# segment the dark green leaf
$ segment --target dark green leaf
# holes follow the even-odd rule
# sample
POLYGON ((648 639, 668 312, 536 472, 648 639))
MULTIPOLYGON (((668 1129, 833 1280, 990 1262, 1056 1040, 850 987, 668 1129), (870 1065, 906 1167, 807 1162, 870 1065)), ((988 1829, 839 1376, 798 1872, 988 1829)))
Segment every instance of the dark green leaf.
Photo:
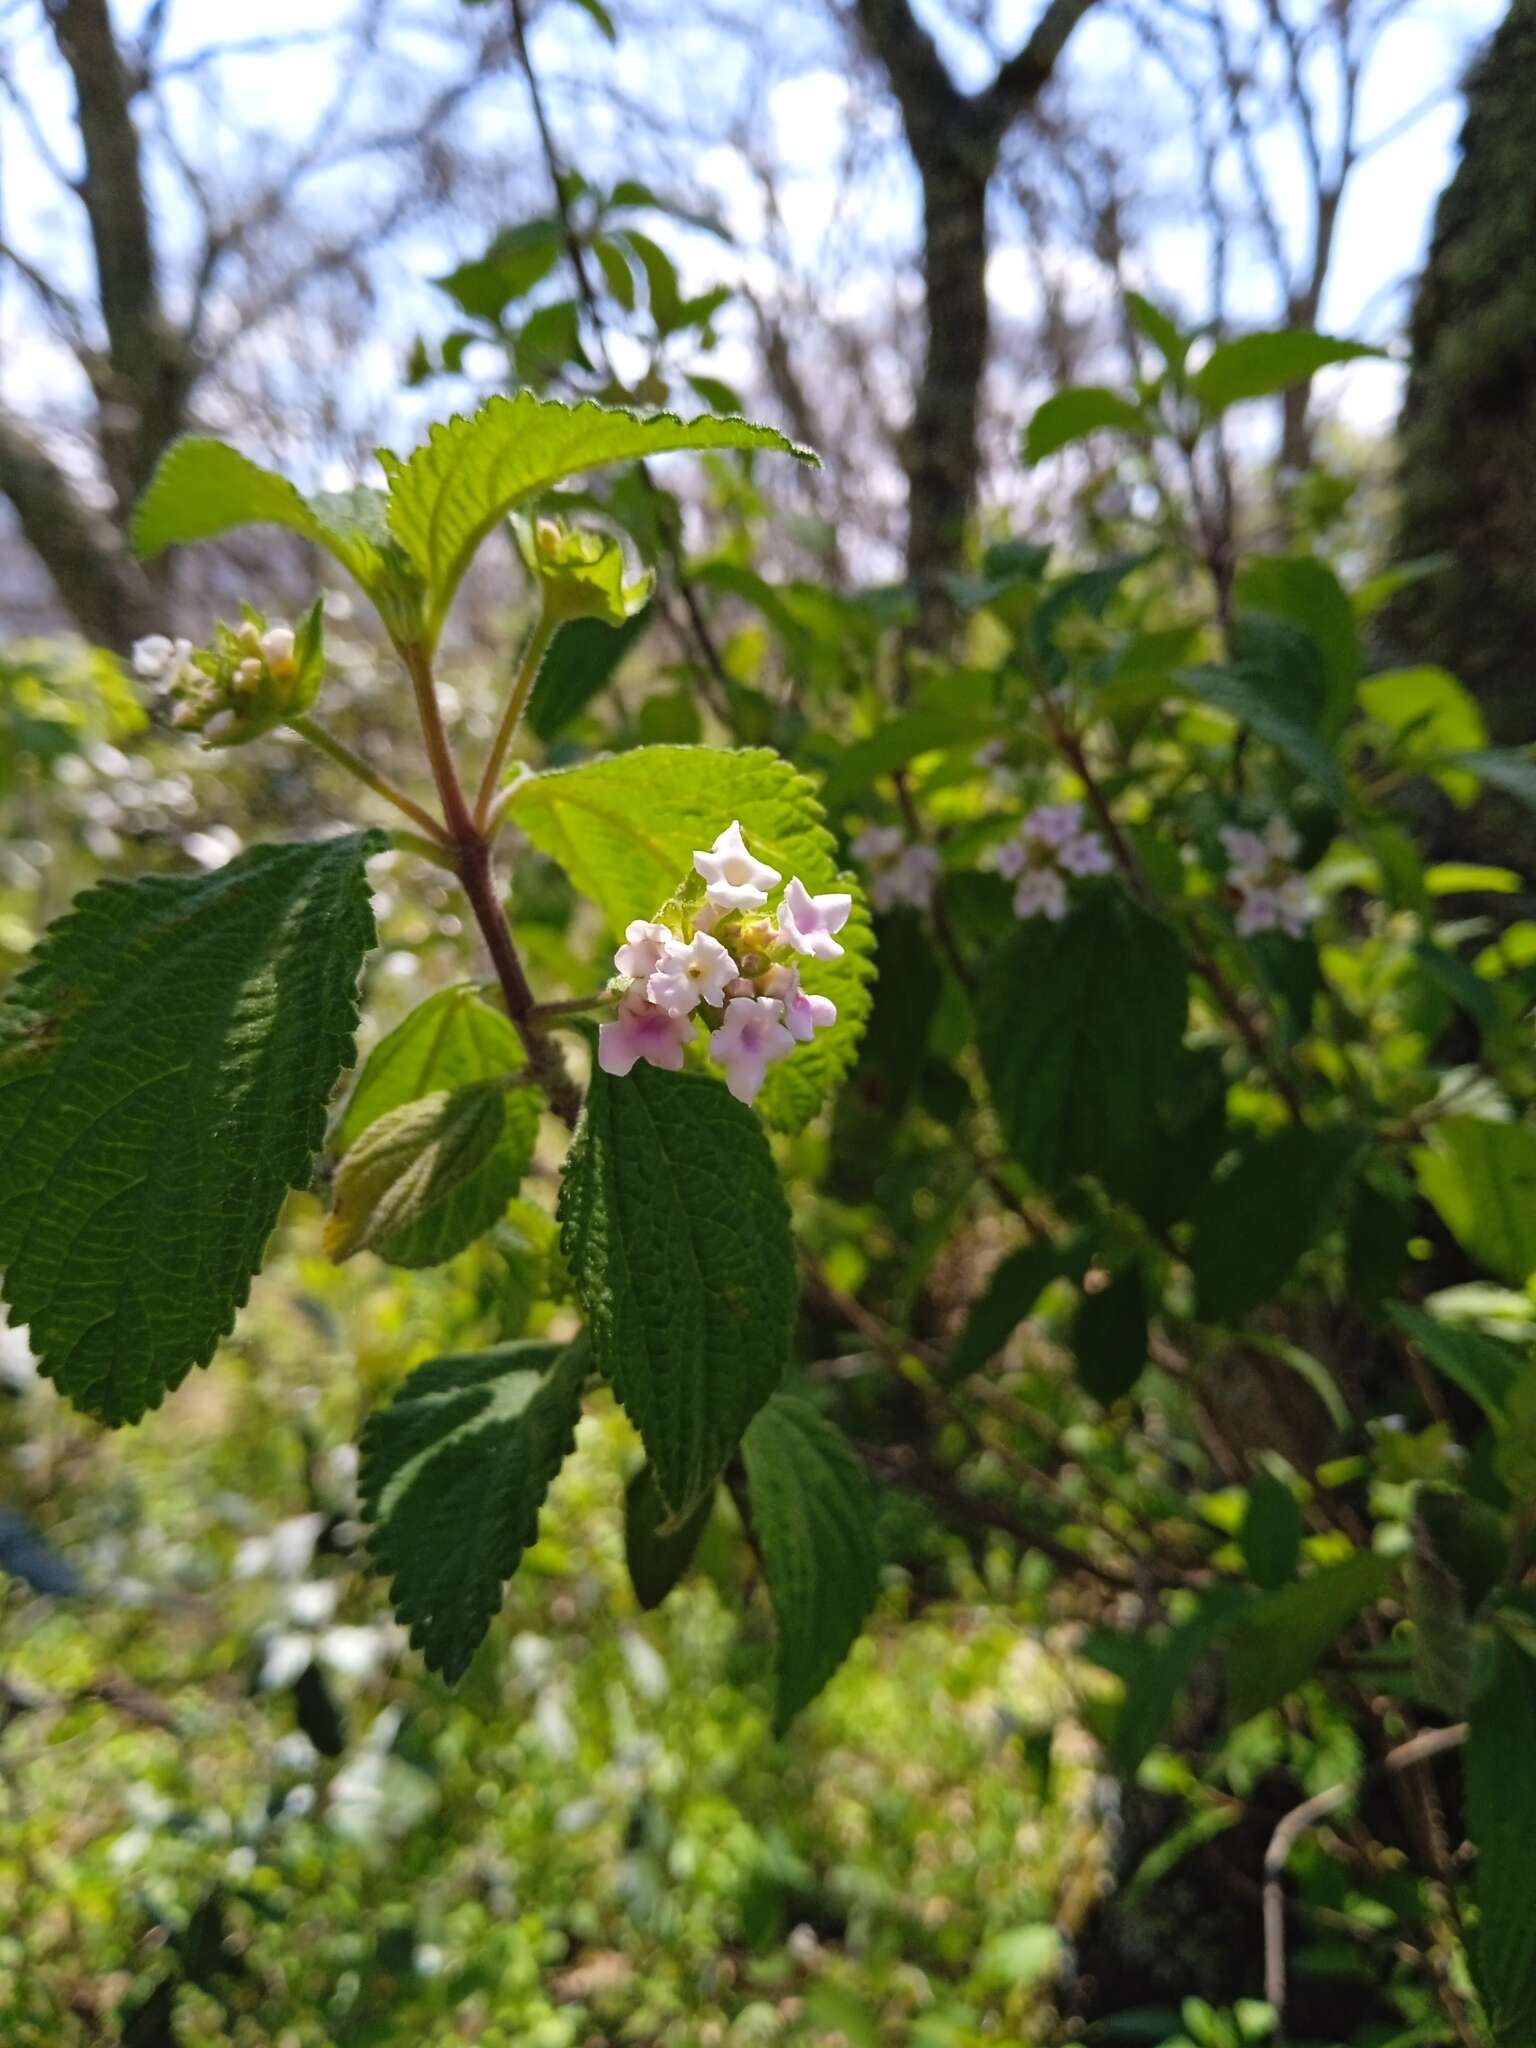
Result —
POLYGON ((1155 1131, 1158 1107, 1179 1064, 1187 1004, 1185 960, 1173 933, 1119 891, 1111 886, 1092 892, 1068 918, 1056 925, 1039 919, 1023 923, 986 977, 979 1004, 978 1043, 994 1105, 1015 1155, 1043 1185, 1054 1187, 1078 1173, 1095 1171, 1143 1145, 1155 1131))
POLYGON ((1234 403, 1274 395, 1289 387, 1307 381, 1325 366, 1383 354, 1381 348, 1329 337, 1301 329, 1284 329, 1251 334, 1217 347, 1189 381, 1191 389, 1208 412, 1217 413, 1234 403))
POLYGON ((1075 1320, 1072 1341, 1079 1381, 1094 1399, 1107 1406, 1130 1392, 1147 1363, 1148 1324, 1144 1291, 1139 1267, 1132 1265, 1119 1272, 1101 1291, 1084 1295, 1075 1320))
POLYGON ((873 1605, 878 1583, 878 1562, 873 1540, 874 1503, 865 1471, 842 1434, 805 1399, 779 1393, 762 1409, 746 1432, 742 1447, 748 1482, 753 1539, 760 1554, 778 1625, 779 1643, 776 1727, 781 1733, 801 1708, 819 1693, 846 1656, 873 1605))
POLYGON ((541 741, 549 745, 579 716, 607 684, 632 646, 637 643, 654 620, 654 607, 648 604, 616 628, 594 617, 574 620, 562 627, 541 668, 529 702, 526 721, 541 741))
POLYGON ((1272 1705, 1306 1681, 1317 1663, 1362 1609, 1382 1596, 1398 1574, 1399 1561, 1364 1551, 1346 1561, 1263 1597, 1245 1610, 1230 1634, 1228 1674, 1232 1718, 1240 1722, 1272 1705))
POLYGON ((1130 291, 1126 296, 1126 310, 1132 325, 1158 348, 1169 368, 1177 373, 1182 369, 1193 337, 1184 334, 1170 317, 1145 296, 1130 291))
POLYGON ((951 1370, 956 1377, 981 1370, 1009 1340, 1016 1328, 1033 1310, 1041 1294, 1052 1281, 1067 1272, 1080 1273, 1085 1255, 1073 1256, 1070 1248, 1042 1242, 1021 1246, 1005 1258, 992 1275, 984 1294, 972 1307, 951 1359, 951 1370))
POLYGON ((1287 1584, 1295 1575, 1300 1558, 1304 1530, 1300 1512, 1291 1489, 1267 1470, 1250 1485, 1241 1539, 1249 1576, 1260 1586, 1271 1591, 1287 1584))
POLYGON ((1475 1330, 1440 1323, 1419 1310, 1396 1302, 1388 1308, 1393 1321, 1413 1340, 1428 1362, 1479 1405, 1492 1422, 1499 1423, 1516 1380, 1527 1368, 1526 1358, 1519 1350, 1475 1330))
POLYGON ((1337 736, 1352 712, 1361 668, 1361 646, 1353 607, 1335 572, 1325 563, 1311 556, 1253 556, 1241 567, 1236 584, 1236 599, 1242 613, 1261 613, 1285 621, 1308 634, 1317 647, 1327 675, 1322 724, 1326 733, 1337 736))
POLYGON ((714 1508, 714 1492, 705 1492, 690 1512, 679 1520, 672 1518, 660 1493, 649 1465, 636 1472, 625 1492, 625 1550, 630 1579, 639 1604, 647 1610, 658 1607, 689 1568, 714 1508))
POLYGON ((436 1091, 385 1113, 367 1126, 346 1153, 337 1174, 323 1241, 327 1254, 338 1263, 362 1250, 374 1248, 419 1225, 485 1166, 505 1131, 505 1092, 496 1082, 482 1081, 458 1089, 436 1091))
POLYGON ((1407 1260, 1407 1241, 1411 1231, 1411 1215, 1407 1203, 1382 1191, 1363 1179, 1356 1186, 1347 1227, 1345 1250, 1345 1280, 1350 1298, 1367 1309, 1375 1309, 1396 1286, 1407 1260))
POLYGON ((672 1512, 687 1512, 709 1490, 787 1364, 796 1288, 788 1211, 768 1144, 757 1118, 713 1079, 690 1073, 668 1074, 642 1064, 623 1080, 594 1072, 582 1121, 566 1167, 560 1201, 563 1250, 588 1321, 595 1365, 611 1382, 643 1438, 663 1497, 672 1512))
POLYGON ((1536 754, 1517 749, 1488 749, 1456 753, 1447 764, 1475 775, 1479 780, 1513 798, 1529 809, 1536 810, 1536 754))
POLYGON ((1525 2048, 1536 2036, 1536 1915, 1531 1910, 1531 1857, 1536 1835, 1536 1773, 1530 1766, 1536 1746, 1536 1666, 1510 1639, 1500 1638, 1492 1683, 1473 1706, 1464 1766, 1469 1831, 1478 1853, 1473 1883, 1479 1918, 1472 1942, 1473 1973, 1501 2048, 1525 2048))
POLYGON ((833 814, 864 794, 882 776, 904 767, 922 753, 955 747, 974 747, 995 730, 994 721, 965 712, 934 709, 913 711, 885 720, 876 732, 841 749, 830 763, 821 789, 822 803, 833 814))
POLYGON ((85 892, 52 930, 0 1012, 0 1145, 7 1167, 0 1203, 0 1260, 14 1323, 27 1323, 43 1370, 80 1406, 112 1424, 135 1419, 211 1355, 243 1302, 288 1188, 305 1185, 324 1133, 327 1100, 352 1056, 358 970, 374 936, 363 862, 387 843, 376 833, 254 849, 209 876, 112 881, 85 892))
POLYGON ((1341 1185, 1361 1150, 1358 1134, 1345 1128, 1319 1132, 1294 1125, 1252 1146, 1232 1173, 1211 1185, 1195 1214, 1196 1237, 1191 1261, 1201 1316, 1214 1322, 1236 1321, 1277 1292, 1329 1222, 1341 1185))
POLYGON ((1023 445, 1024 459, 1032 465, 1097 431, 1110 428, 1146 441, 1152 431, 1146 416, 1137 404, 1111 389, 1083 385, 1055 393, 1035 411, 1026 430, 1023 445))
POLYGON ((1125 1698, 1114 1725, 1113 1756, 1121 1775, 1133 1779, 1143 1760, 1168 1727, 1180 1696, 1216 1637, 1242 1609, 1249 1596, 1234 1586, 1218 1586, 1203 1597, 1198 1614, 1173 1629, 1163 1642, 1142 1648, 1127 1677, 1125 1698))
POLYGON ((391 1604, 430 1666, 452 1682, 463 1673, 501 1603, 504 1585, 536 1537, 539 1506, 573 1443, 587 1361, 584 1344, 513 1343, 478 1353, 440 1357, 414 1370, 389 1406, 370 1415, 361 1442, 360 1492, 364 1516, 373 1526, 372 1555, 392 1581, 391 1604))
POLYGON ((1277 670, 1273 665, 1235 665, 1228 667, 1205 666, 1178 671, 1171 687, 1187 692, 1255 732, 1288 758, 1331 802, 1343 805, 1348 794, 1333 755, 1317 728, 1318 709, 1300 677, 1277 670))

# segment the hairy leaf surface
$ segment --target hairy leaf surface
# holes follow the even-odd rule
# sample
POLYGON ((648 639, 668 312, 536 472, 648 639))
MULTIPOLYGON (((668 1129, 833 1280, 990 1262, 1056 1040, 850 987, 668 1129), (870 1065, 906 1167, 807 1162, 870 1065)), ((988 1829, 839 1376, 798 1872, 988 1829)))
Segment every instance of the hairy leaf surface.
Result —
POLYGON ((622 1080, 595 1071, 564 1175, 560 1204, 563 1249, 588 1325, 595 1365, 609 1379, 644 1440, 662 1496, 673 1513, 686 1513, 714 1483, 752 1417, 775 1388, 789 1354, 796 1283, 788 1211, 768 1144, 757 1119, 713 1078, 640 1066, 622 1080))
POLYGON ((803 1397, 777 1393, 753 1421, 743 1441, 753 1531, 777 1619, 779 1642, 776 1726, 780 1732, 819 1693, 847 1655, 873 1605, 878 1584, 878 1561, 873 1539, 874 1502, 867 1474, 841 1432, 803 1397))
POLYGON ((505 1129, 505 1094, 495 1082, 477 1082, 458 1089, 437 1091, 386 1113, 370 1124, 346 1154, 336 1177, 332 1207, 323 1237, 328 1255, 339 1262, 362 1250, 378 1248, 395 1236, 425 1222, 487 1164, 505 1129))
POLYGON ((539 1508, 573 1441, 588 1360, 583 1343, 567 1346, 544 1342, 514 1343, 429 1361, 412 1372, 390 1405, 370 1416, 362 1437, 360 1483, 364 1517, 373 1524, 372 1555, 392 1580, 392 1604, 428 1663, 451 1681, 462 1675, 501 1603, 504 1586, 537 1534, 539 1508))
POLYGON ((779 757, 765 750, 719 751, 702 747, 654 746, 525 779, 514 788, 509 814, 537 847, 557 861, 581 891, 596 900, 616 931, 633 918, 651 917, 691 869, 695 851, 707 847, 730 821, 739 818, 749 847, 788 879, 797 874, 813 894, 836 889, 853 893, 854 908, 839 938, 846 949, 838 961, 802 961, 805 988, 834 1000, 839 1022, 771 1067, 756 1107, 770 1124, 789 1131, 801 1128, 851 1066, 870 1002, 872 932, 858 878, 837 871, 834 846, 810 783, 779 757))
POLYGON ((0 1261, 14 1321, 27 1324, 43 1370, 80 1406, 111 1424, 134 1420, 211 1355, 243 1302, 288 1188, 304 1185, 324 1133, 327 1099, 352 1056, 359 968, 374 935, 363 862, 386 844, 381 834, 357 834, 309 844, 257 847, 211 875, 109 882, 86 891, 53 929, 0 1012, 0 1152, 7 1164, 0 1204, 0 1261))

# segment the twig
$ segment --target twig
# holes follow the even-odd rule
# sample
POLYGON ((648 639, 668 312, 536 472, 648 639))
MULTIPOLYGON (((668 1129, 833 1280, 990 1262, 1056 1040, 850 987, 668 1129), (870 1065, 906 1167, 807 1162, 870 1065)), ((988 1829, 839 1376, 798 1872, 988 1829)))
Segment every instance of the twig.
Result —
POLYGON ((440 821, 368 763, 365 759, 306 714, 289 720, 289 728, 307 740, 370 789, 413 821, 428 840, 443 848, 450 846, 449 836, 440 821))

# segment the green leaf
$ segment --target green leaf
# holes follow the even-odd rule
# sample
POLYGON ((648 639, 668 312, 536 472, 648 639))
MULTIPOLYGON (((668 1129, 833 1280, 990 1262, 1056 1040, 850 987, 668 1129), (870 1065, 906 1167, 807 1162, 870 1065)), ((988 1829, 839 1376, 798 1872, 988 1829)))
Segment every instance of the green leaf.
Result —
POLYGON ((1249 1596, 1237 1587, 1217 1586, 1203 1597, 1198 1613, 1170 1631, 1165 1640, 1143 1650, 1127 1680, 1124 1700, 1115 1721, 1112 1748, 1115 1764, 1124 1778, 1133 1778, 1146 1756, 1168 1728, 1179 1699, 1214 1640, 1248 1602, 1249 1596))
POLYGON ((1259 1586, 1269 1590, 1279 1589, 1294 1578, 1301 1555, 1304 1527, 1292 1489, 1266 1470, 1251 1485, 1241 1533, 1243 1551, 1250 1578, 1259 1586))
POLYGON ((1363 1608, 1382 1596, 1398 1574, 1398 1560, 1362 1551, 1345 1562, 1267 1595, 1245 1609, 1230 1635, 1228 1666, 1229 1694, 1233 1721, 1243 1721, 1269 1707, 1302 1684, 1324 1654, 1363 1608))
POLYGON ((1171 932, 1117 889, 1095 890, 1067 919, 1055 924, 1039 919, 1025 922, 1004 948, 983 984, 977 1039, 994 1106, 1013 1151, 1033 1176, 1048 1188, 1137 1149, 1155 1132, 1158 1106, 1178 1068, 1187 1006, 1184 955, 1171 932))
POLYGON ((625 1538, 626 1560, 634 1592, 642 1609, 657 1608, 688 1570, 714 1509, 714 1491, 706 1491, 687 1515, 675 1521, 662 1498, 650 1465, 645 1465, 630 1480, 625 1497, 625 1538))
POLYGON ((847 745, 835 754, 827 769, 820 800, 829 811, 838 812, 869 789, 882 776, 904 767, 922 753, 963 746, 974 747, 996 730, 995 721, 959 711, 928 709, 917 710, 886 719, 875 733, 847 745))
POLYGON ((527 293, 549 273, 561 254, 561 233, 558 221, 538 218, 496 237, 483 258, 458 266, 455 270, 432 281, 473 318, 495 325, 509 304, 527 293))
POLYGON ((1053 1280, 1066 1274, 1076 1277, 1086 1262, 1086 1253, 1046 1242, 1038 1242, 1019 1247, 1002 1261, 990 1278, 985 1292, 973 1306, 951 1356, 951 1370, 956 1379, 981 1370, 1006 1344, 1019 1324, 1030 1315, 1044 1290, 1053 1280))
POLYGON ((374 936, 363 863, 386 844, 381 834, 356 834, 316 843, 254 848, 211 875, 112 881, 86 891, 55 925, 0 1011, 0 1145, 7 1167, 0 1203, 0 1260, 14 1323, 27 1323, 42 1368, 80 1407, 112 1424, 136 1419, 212 1354, 245 1299, 288 1187, 305 1185, 324 1134, 327 1099, 352 1056, 358 970, 374 936))
POLYGON ((1347 800, 1347 791, 1330 749, 1317 728, 1318 706, 1310 702, 1299 680, 1269 664, 1236 662, 1230 667, 1203 666, 1178 671, 1170 687, 1191 694, 1256 733, 1288 758, 1331 801, 1342 806, 1347 800))
MULTIPOLYGON (((334 1142, 343 1153, 379 1118, 436 1091, 462 1089, 479 1082, 502 1081, 523 1069, 526 1055, 506 1014, 485 1002, 471 984, 461 982, 429 997, 375 1047, 353 1092, 334 1142)), ((433 1204, 415 1223, 373 1246, 391 1264, 416 1268, 443 1262, 472 1243, 500 1219, 530 1168, 543 1101, 535 1089, 520 1085, 503 1093, 503 1118, 498 1141, 481 1165, 433 1204)))
POLYGON ((1326 674, 1324 729, 1334 737, 1345 726, 1353 708, 1362 663, 1359 635, 1352 602, 1331 567, 1311 556, 1256 556, 1244 563, 1237 576, 1236 597, 1240 612, 1264 614, 1284 621, 1306 633, 1320 651, 1326 674))
POLYGON ((1105 1288, 1083 1297, 1074 1322, 1072 1344, 1079 1381, 1092 1398, 1107 1407, 1131 1391, 1147 1361, 1148 1323, 1145 1295, 1139 1268, 1132 1264, 1116 1275, 1105 1288))
POLYGON ((1393 735, 1397 754, 1405 763, 1423 766, 1458 804, 1465 806, 1476 795, 1477 777, 1466 765, 1448 765, 1437 757, 1479 749, 1488 738, 1481 711, 1471 693, 1449 672, 1432 664, 1374 675, 1360 687, 1360 703, 1366 714, 1393 735))
POLYGON ((1486 784, 1511 797, 1529 809, 1536 810, 1536 755, 1518 749, 1481 749, 1453 756, 1444 766, 1470 773, 1486 784))
POLYGON ((1406 1304, 1390 1303, 1388 1313, 1436 1370, 1470 1397, 1496 1425, 1502 1421, 1511 1390, 1528 1364, 1520 1350, 1472 1329, 1447 1325, 1406 1304))
POLYGON ((1307 380, 1329 365, 1384 355, 1380 348, 1293 328, 1247 335, 1215 348, 1203 366, 1189 379, 1190 388, 1207 412, 1218 413, 1238 402, 1270 396, 1307 380))
POLYGON ((615 932, 635 918, 651 918, 692 868, 693 855, 736 818, 752 851, 788 878, 798 875, 812 893, 844 889, 854 896, 853 910, 839 938, 846 951, 836 962, 805 961, 804 986, 835 1001, 839 1022, 771 1068, 756 1107, 770 1126, 791 1131, 801 1129, 852 1065, 870 1002, 872 933, 859 879, 838 871, 835 847, 810 783, 781 758, 765 750, 724 751, 702 747, 654 746, 523 779, 512 790, 507 814, 539 849, 557 861, 580 891, 597 902, 615 932))
POLYGON ((1127 313, 1132 325, 1158 348, 1169 368, 1176 373, 1182 371, 1193 337, 1183 333, 1169 316, 1145 296, 1129 291, 1125 300, 1127 313))
POLYGON ((373 1249, 422 1222, 486 1164, 501 1139, 505 1124, 505 1093, 496 1082, 478 1082, 467 1087, 433 1093, 384 1114, 371 1124, 347 1152, 338 1171, 324 1238, 325 1251, 338 1264, 364 1249, 373 1249))
POLYGON ((586 1316, 596 1366, 611 1383, 642 1436, 664 1499, 673 1513, 686 1513, 712 1485, 788 1362, 796 1289, 788 1210, 765 1135, 755 1117, 712 1078, 640 1066, 622 1080, 595 1071, 564 1175, 559 1207, 564 1255, 586 1316))
POLYGON ((1473 1882, 1479 1917, 1471 1945, 1473 1973, 1501 2048, 1524 2048, 1536 2035, 1536 1917, 1530 1905, 1531 1852, 1536 1836, 1536 1776, 1530 1765, 1536 1738, 1536 1666, 1510 1639, 1500 1638, 1492 1682, 1472 1707, 1464 1765, 1469 1833, 1478 1853, 1473 1882))
POLYGON ((1360 1150, 1359 1135, 1348 1129, 1319 1132, 1294 1125, 1253 1146, 1228 1176, 1212 1183, 1194 1215, 1196 1234, 1191 1262, 1201 1317, 1216 1322, 1234 1322, 1277 1293, 1328 1223, 1340 1189, 1360 1150))
POLYGON ((546 746, 559 737, 607 684, 632 646, 642 637, 654 619, 654 607, 649 604, 616 628, 596 619, 576 619, 562 627, 542 665, 528 705, 527 723, 546 746))
POLYGON ((539 1508, 573 1443, 588 1359, 580 1341, 567 1347, 546 1342, 506 1344, 478 1353, 439 1357, 415 1369, 388 1407, 371 1414, 361 1440, 360 1492, 364 1518, 373 1525, 372 1556, 390 1578, 393 1609, 430 1666, 452 1682, 464 1672, 502 1601, 503 1587, 536 1537, 539 1508))
POLYGON ((1152 429, 1141 407, 1111 389, 1084 385, 1060 391, 1049 398, 1035 411, 1024 434, 1023 458, 1032 465, 1101 429, 1113 429, 1146 441, 1152 429))
POLYGON ((202 541, 248 525, 279 525, 329 552, 377 603, 388 624, 410 626, 420 593, 414 572, 386 529, 382 494, 361 485, 347 492, 321 493, 307 499, 285 478, 254 463, 223 442, 205 437, 184 437, 170 444, 135 510, 131 530, 132 545, 142 557, 153 557, 172 545, 202 541))
POLYGON ((380 451, 390 487, 386 514, 389 529, 412 562, 428 592, 427 638, 433 641, 465 571, 482 541, 514 508, 563 481, 601 467, 677 450, 766 448, 789 453, 808 463, 816 459, 771 428, 710 416, 687 422, 671 414, 641 415, 587 401, 573 407, 523 391, 511 397, 495 395, 470 416, 458 415, 431 428, 427 442, 406 459, 380 451))
POLYGON ((1431 1127, 1427 1145, 1414 1151, 1413 1163, 1419 1187, 1465 1250, 1499 1278, 1520 1287, 1536 1267, 1536 1131, 1519 1124, 1466 1117, 1438 1119, 1431 1127))
POLYGON ((822 1689, 845 1658, 873 1606, 878 1584, 878 1561, 873 1539, 874 1503, 865 1470, 841 1433, 805 1398, 779 1393, 764 1407, 747 1431, 742 1446, 749 1490, 751 1526, 777 1619, 779 1640, 776 1730, 780 1733, 822 1689))

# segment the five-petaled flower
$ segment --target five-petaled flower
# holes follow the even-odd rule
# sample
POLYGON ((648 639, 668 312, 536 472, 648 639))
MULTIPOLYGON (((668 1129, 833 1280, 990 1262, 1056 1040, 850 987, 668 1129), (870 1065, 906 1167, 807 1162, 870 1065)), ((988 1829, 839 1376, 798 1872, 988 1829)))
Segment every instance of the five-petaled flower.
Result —
POLYGON ((718 1007, 725 1002, 727 985, 738 977, 737 962, 725 946, 707 932, 697 932, 686 942, 669 937, 660 962, 649 975, 645 989, 651 1002, 675 1015, 684 1017, 702 1002, 718 1007))
POLYGON ((844 950, 834 936, 846 923, 852 907, 852 896, 846 893, 829 893, 813 896, 798 878, 792 878, 786 888, 777 916, 777 935, 798 953, 814 959, 829 960, 840 958, 844 950))
POLYGON ((710 1053, 725 1070, 727 1088, 736 1099, 751 1104, 761 1087, 769 1064, 793 1052, 796 1041, 784 1021, 784 1004, 770 997, 734 997, 726 1004, 723 1024, 710 1034, 710 1053))
POLYGON ((622 997, 616 1018, 599 1026, 598 1063, 604 1073, 623 1078, 641 1058, 656 1066, 676 1072, 683 1067, 684 1049, 693 1032, 689 1018, 672 1014, 648 1002, 642 989, 635 987, 622 997))
POLYGON ((746 847, 739 821, 733 821, 716 839, 710 849, 695 851, 694 866, 706 884, 706 900, 720 910, 750 911, 762 908, 767 903, 769 891, 783 879, 777 870, 755 858, 746 847))

